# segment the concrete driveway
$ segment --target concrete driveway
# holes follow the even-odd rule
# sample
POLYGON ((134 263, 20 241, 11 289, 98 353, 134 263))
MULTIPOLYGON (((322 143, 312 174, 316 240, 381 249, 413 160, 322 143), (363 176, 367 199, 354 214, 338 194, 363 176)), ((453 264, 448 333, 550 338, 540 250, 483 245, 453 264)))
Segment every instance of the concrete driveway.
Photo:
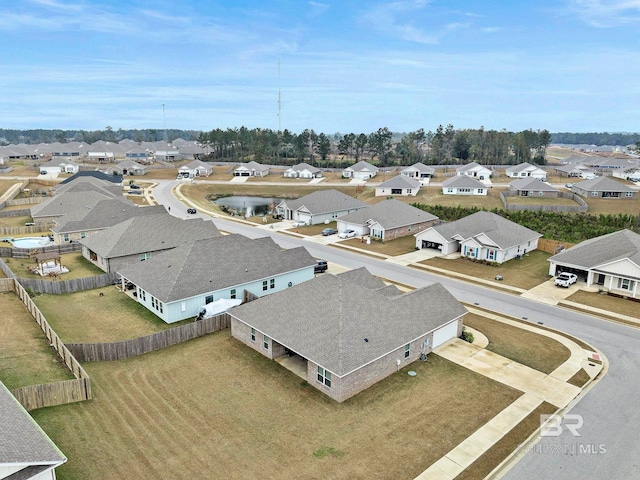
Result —
POLYGON ((555 286, 553 277, 545 282, 521 294, 522 297, 534 300, 551 305, 557 305, 562 300, 564 300, 580 289, 586 289, 586 284, 580 281, 566 288, 555 286))

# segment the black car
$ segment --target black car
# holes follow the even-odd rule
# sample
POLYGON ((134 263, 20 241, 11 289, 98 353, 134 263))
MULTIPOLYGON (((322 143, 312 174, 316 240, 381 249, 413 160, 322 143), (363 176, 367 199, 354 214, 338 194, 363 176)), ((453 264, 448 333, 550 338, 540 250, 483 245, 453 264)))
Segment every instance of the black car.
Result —
POLYGON ((196 214, 197 212, 195 208, 188 208, 187 211, 188 214, 196 214))
POLYGON ((333 228, 326 228, 322 230, 321 234, 324 236, 328 236, 333 235, 338 233, 338 230, 333 228))
POLYGON ((321 273, 325 272, 328 268, 328 266, 327 261, 321 260, 316 260, 316 264, 314 267, 314 273, 321 273))
POLYGON ((131 189, 135 189, 137 190, 142 188, 138 185, 134 184, 130 184, 129 187, 131 189))

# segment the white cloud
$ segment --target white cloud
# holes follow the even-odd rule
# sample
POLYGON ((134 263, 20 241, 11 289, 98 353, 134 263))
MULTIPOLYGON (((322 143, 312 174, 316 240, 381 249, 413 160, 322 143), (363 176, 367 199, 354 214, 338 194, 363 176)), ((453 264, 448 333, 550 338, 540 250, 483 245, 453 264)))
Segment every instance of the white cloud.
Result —
POLYGON ((640 0, 570 0, 569 7, 580 19, 591 26, 603 28, 610 27, 636 24, 640 23, 640 0))

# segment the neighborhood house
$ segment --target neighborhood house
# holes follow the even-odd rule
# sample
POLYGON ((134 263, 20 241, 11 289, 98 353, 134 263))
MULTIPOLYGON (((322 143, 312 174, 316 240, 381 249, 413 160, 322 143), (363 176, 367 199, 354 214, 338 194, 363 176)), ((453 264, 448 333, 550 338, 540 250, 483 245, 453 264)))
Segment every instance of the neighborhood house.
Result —
POLYGON ((269 237, 252 239, 236 234, 199 240, 156 254, 146 260, 129 265, 117 271, 122 290, 167 323, 172 323, 197 316, 202 306, 221 299, 244 299, 247 294, 259 297, 277 292, 314 278, 315 260, 304 247, 283 250, 269 237))
POLYGON ((292 220, 312 225, 331 222, 338 218, 368 206, 369 205, 348 195, 336 190, 319 190, 297 199, 285 200, 278 204, 275 210, 277 215, 286 220, 292 220))
POLYGON ((295 371, 312 386, 337 401, 342 402, 419 359, 425 360, 431 350, 461 334, 463 317, 468 311, 439 283, 406 293, 373 277, 364 267, 337 275, 326 274, 283 291, 236 307, 230 311, 232 336, 270 359, 287 359, 296 366, 295 371), (300 299, 327 299, 320 305, 314 301, 300 301, 300 299), (283 308, 283 305, 295 305, 295 308, 283 308))

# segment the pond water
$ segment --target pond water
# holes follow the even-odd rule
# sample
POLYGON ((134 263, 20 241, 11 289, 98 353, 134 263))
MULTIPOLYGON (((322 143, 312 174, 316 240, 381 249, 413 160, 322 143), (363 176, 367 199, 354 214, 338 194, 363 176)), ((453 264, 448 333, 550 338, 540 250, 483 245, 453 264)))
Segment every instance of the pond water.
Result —
POLYGON ((52 245, 53 243, 47 235, 42 237, 24 237, 20 238, 4 239, 11 243, 15 248, 37 248, 52 245))
POLYGON ((241 196, 231 196, 220 198, 212 203, 225 207, 228 213, 246 217, 263 216, 273 213, 276 205, 280 203, 281 199, 273 197, 241 196))

